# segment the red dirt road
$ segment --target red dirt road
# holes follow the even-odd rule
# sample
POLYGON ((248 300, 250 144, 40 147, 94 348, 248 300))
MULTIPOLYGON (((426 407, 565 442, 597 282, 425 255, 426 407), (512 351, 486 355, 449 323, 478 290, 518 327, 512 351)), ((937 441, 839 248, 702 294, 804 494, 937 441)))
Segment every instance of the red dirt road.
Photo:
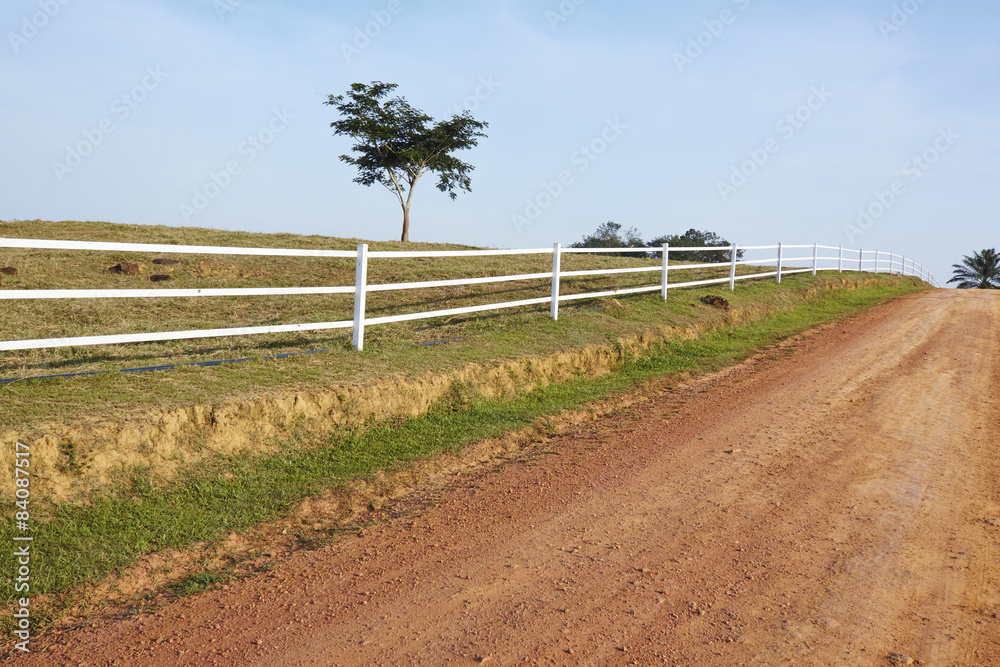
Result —
POLYGON ((291 553, 267 574, 175 603, 152 615, 101 624, 62 635, 49 652, 14 658, 18 665, 521 665, 885 665, 1000 666, 1000 293, 937 290, 906 298, 804 337, 791 355, 780 351, 675 389, 662 389, 650 400, 552 438, 536 456, 460 477, 436 492, 433 503, 316 551, 291 553))

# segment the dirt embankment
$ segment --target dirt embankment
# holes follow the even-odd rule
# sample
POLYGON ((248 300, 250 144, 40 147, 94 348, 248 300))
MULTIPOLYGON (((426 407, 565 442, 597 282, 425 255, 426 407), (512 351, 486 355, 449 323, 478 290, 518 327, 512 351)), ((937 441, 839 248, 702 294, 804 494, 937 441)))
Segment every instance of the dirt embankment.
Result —
POLYGON ((553 437, 530 458, 454 478, 374 528, 315 551, 279 554, 272 572, 126 620, 111 620, 58 636, 48 653, 19 657, 18 664, 427 665, 523 664, 756 666, 903 665, 982 667, 1000 664, 1000 395, 1000 295, 942 290, 905 298, 804 339, 793 355, 766 355, 679 388, 666 388, 651 400, 553 437))
MULTIPOLYGON (((30 430, 0 432, 0 469, 12 469, 16 441, 31 445, 37 492, 60 502, 77 502, 108 483, 118 473, 136 468, 151 468, 161 479, 169 479, 181 469, 211 456, 246 451, 266 453, 277 449, 280 437, 320 438, 339 426, 421 414, 459 388, 466 396, 502 397, 574 378, 595 378, 611 371, 627 358, 639 358, 654 345, 667 339, 690 339, 728 323, 749 323, 772 313, 751 306, 721 314, 715 320, 692 328, 659 327, 609 345, 593 345, 540 358, 517 359, 490 366, 471 364, 450 372, 414 377, 388 377, 384 381, 363 385, 344 383, 322 391, 288 393, 228 400, 212 405, 198 405, 166 411, 153 410, 61 423, 41 424, 30 430)), ((825 289, 853 289, 874 284, 873 280, 827 281, 825 289)), ((12 498, 14 475, 0 475, 0 497, 12 498)), ((817 289, 800 295, 804 300, 815 297, 817 289)))

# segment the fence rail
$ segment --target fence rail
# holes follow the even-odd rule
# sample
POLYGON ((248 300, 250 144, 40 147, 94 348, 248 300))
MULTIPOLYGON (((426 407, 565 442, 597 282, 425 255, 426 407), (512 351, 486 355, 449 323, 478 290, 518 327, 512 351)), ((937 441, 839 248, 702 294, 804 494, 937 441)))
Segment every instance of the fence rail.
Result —
POLYGON ((346 258, 355 259, 355 285, 339 286, 268 288, 147 289, 0 289, 0 300, 137 298, 354 294, 354 319, 331 322, 92 336, 0 341, 0 351, 161 341, 351 328, 354 349, 363 350, 365 326, 544 304, 550 304, 550 317, 559 319, 559 303, 591 298, 658 292, 665 300, 670 289, 728 283, 729 290, 734 290, 737 281, 773 277, 780 283, 783 276, 818 271, 855 271, 912 275, 940 288, 935 276, 911 258, 889 252, 818 245, 777 245, 693 247, 625 248, 564 248, 558 243, 543 249, 444 251, 369 251, 367 244, 359 244, 355 251, 169 245, 163 244, 111 243, 0 238, 0 248, 261 256, 346 258), (475 257, 552 254, 552 271, 524 274, 416 282, 367 284, 368 264, 371 259, 475 257), (366 317, 367 293, 547 279, 551 281, 551 296, 488 304, 377 317, 366 317), (560 293, 562 278, 659 272, 659 282, 644 286, 571 294, 560 293), (633 254, 661 259, 660 265, 592 270, 562 271, 562 255, 571 253, 596 253, 633 254), (672 283, 668 280, 674 272, 708 268, 729 269, 728 277, 672 283), (729 252, 728 262, 669 264, 687 252, 729 252), (776 250, 776 257, 741 259, 742 253, 776 250), (737 267, 755 267, 759 265, 776 270, 737 275, 737 267), (807 256, 787 256, 787 251, 812 250, 807 256), (821 255, 819 251, 837 251, 836 256, 821 255))

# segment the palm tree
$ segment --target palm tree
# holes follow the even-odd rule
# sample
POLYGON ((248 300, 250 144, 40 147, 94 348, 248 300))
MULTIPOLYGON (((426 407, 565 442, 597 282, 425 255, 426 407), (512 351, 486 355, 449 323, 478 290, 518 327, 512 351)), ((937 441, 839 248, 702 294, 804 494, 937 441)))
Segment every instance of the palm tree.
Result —
POLYGON ((954 275, 947 283, 957 282, 960 289, 1000 289, 1000 256, 995 249, 985 249, 979 252, 975 252, 972 257, 965 256, 961 264, 953 265, 954 275))

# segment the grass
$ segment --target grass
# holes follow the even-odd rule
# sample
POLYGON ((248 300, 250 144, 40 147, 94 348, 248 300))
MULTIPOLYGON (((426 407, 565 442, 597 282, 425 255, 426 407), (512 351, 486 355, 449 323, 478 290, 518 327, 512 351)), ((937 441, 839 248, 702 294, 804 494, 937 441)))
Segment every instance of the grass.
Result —
MULTIPOLYGON (((738 361, 775 342, 820 323, 837 319, 914 290, 913 282, 897 280, 851 291, 830 291, 795 308, 744 326, 729 326, 695 340, 665 342, 644 358, 623 363, 614 373, 595 380, 569 382, 526 393, 513 400, 466 399, 460 392, 428 414, 393 424, 377 424, 364 429, 342 430, 319 442, 287 441, 277 455, 258 457, 237 455, 214 460, 210 465, 187 471, 167 485, 154 484, 149 470, 139 470, 86 505, 36 506, 33 561, 39 565, 32 575, 32 594, 67 592, 83 582, 94 581, 135 563, 143 554, 217 539, 286 514, 301 499, 411 462, 529 425, 540 417, 631 389, 646 380, 672 373, 709 371, 738 361)), ((215 573, 182 583, 182 590, 195 592, 218 582, 215 573)), ((10 550, 0 551, 0 570, 14 571, 10 550)), ((0 528, 0 542, 12 544, 13 527, 5 521, 0 528)), ((4 580, 3 594, 12 597, 12 582, 4 580)))
POLYGON ((231 573, 223 569, 217 569, 206 572, 200 572, 170 585, 169 588, 177 597, 196 595, 218 587, 222 584, 229 583, 233 578, 231 573))
MULTIPOLYGON (((0 261, 18 268, 18 275, 5 281, 5 287, 19 289, 168 287, 172 288, 317 286, 354 284, 354 259, 177 255, 185 264, 173 269, 151 264, 156 255, 73 251, 0 250, 0 261), (107 268, 124 260, 144 267, 138 276, 115 276, 107 268), (150 284, 149 274, 167 272, 173 279, 168 283, 150 284)), ((166 321, 173 327, 194 329, 239 324, 251 326, 285 323, 351 320, 353 312, 353 295, 303 295, 299 297, 234 297, 103 300, 13 301, 6 310, 8 328, 25 338, 148 332, 162 330, 166 321)), ((35 223, 27 234, 22 223, 0 223, 0 235, 19 236, 66 237, 79 240, 138 240, 163 243, 354 250, 359 240, 272 234, 238 234, 208 230, 73 223, 35 223)), ((411 258, 372 260, 369 271, 370 284, 544 272, 552 269, 549 255, 464 258, 411 258)), ((536 281, 369 294, 367 313, 370 317, 543 296, 548 294, 548 280, 536 281)), ((211 355, 221 349, 206 349, 202 341, 180 341, 152 345, 102 348, 115 355, 136 349, 150 358, 187 353, 211 355)), ((34 355, 8 355, 0 369, 13 369, 19 362, 25 369, 80 365, 80 358, 55 349, 34 355)), ((568 255, 563 262, 567 270, 634 265, 636 260, 588 255, 568 255)), ((306 342, 334 343, 346 340, 346 333, 324 333, 270 338, 271 347, 300 346, 306 342)), ((371 243, 372 250, 418 249, 429 250, 463 250, 467 245, 371 243)), ((568 281, 588 289, 612 285, 607 279, 587 277, 568 281)), ((642 277, 628 276, 622 286, 641 284, 642 277)), ((215 341, 216 348, 232 346, 215 341)))
MULTIPOLYGON (((627 309, 612 302, 579 301, 563 305, 559 323, 548 319, 546 306, 368 327, 364 354, 350 350, 350 330, 0 353, 0 377, 26 377, 242 358, 321 350, 315 354, 202 369, 193 366, 156 374, 121 374, 0 385, 0 425, 26 431, 50 421, 71 422, 84 417, 119 417, 146 407, 167 409, 262 394, 321 389, 337 383, 367 383, 394 373, 413 375, 448 371, 468 362, 489 364, 524 355, 541 355, 630 335, 658 325, 690 326, 720 316, 696 300, 712 289, 674 291, 665 305, 656 295, 626 298, 627 309), (454 345, 414 348, 423 343, 463 337, 454 345)), ((15 339, 243 326, 352 319, 351 296, 331 296, 5 301, 0 339, 15 339)), ((183 256, 186 264, 172 270, 151 264, 154 255, 88 252, 0 249, 0 264, 18 267, 18 276, 6 278, 1 289, 152 287, 231 287, 353 284, 353 260, 310 258, 215 257, 183 256), (140 276, 114 276, 106 268, 128 260, 144 265, 140 276), (145 279, 150 272, 173 271, 174 282, 154 284, 145 279)), ((177 244, 339 249, 353 249, 359 240, 285 234, 255 234, 203 229, 78 222, 0 222, 0 236, 177 244)), ((370 267, 370 283, 377 283, 550 271, 550 256, 376 260, 370 267)), ((550 288, 547 280, 503 284, 369 294, 369 314, 373 316, 545 296, 550 288)), ((787 307, 790 294, 824 282, 798 275, 779 290, 771 281, 741 283, 738 291, 726 296, 736 307, 752 303, 770 309, 787 307)), ((630 287, 656 281, 656 273, 565 279, 563 293, 630 287)), ((571 254, 563 257, 566 270, 658 264, 658 260, 571 254)), ((371 249, 463 249, 467 246, 378 242, 371 249)), ((702 279, 726 274, 726 270, 675 271, 673 280, 702 279)))

